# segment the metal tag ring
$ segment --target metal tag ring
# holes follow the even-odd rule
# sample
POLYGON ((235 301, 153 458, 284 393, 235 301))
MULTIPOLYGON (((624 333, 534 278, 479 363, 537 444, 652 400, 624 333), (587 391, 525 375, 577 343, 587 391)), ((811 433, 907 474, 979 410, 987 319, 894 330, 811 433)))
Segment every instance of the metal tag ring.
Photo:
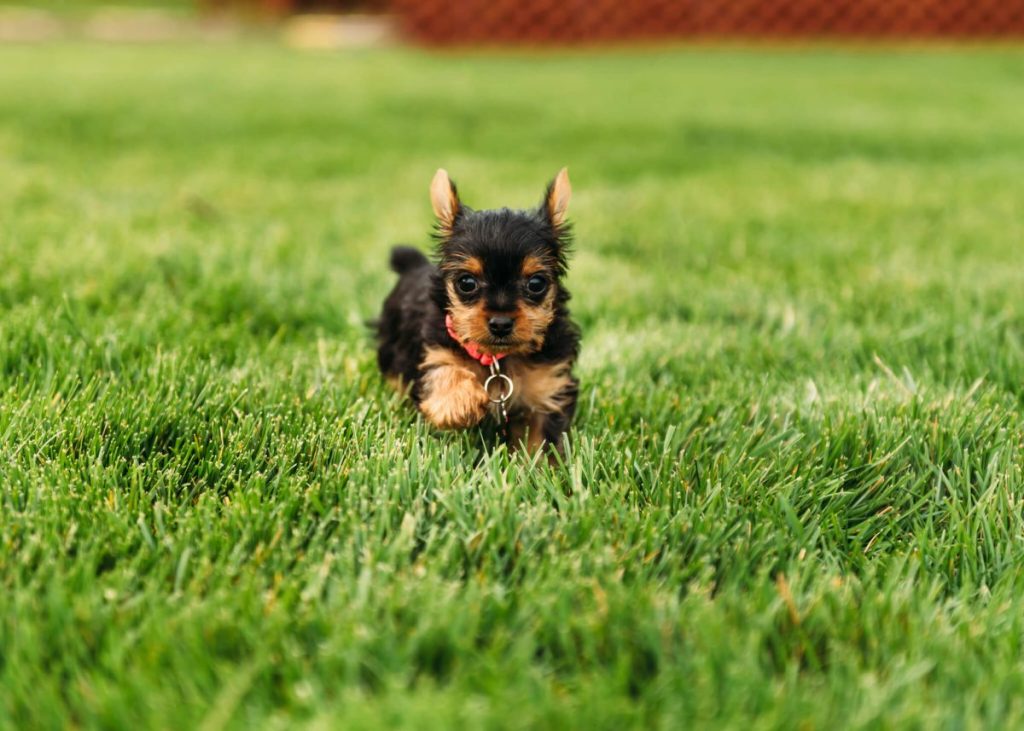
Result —
POLYGON ((512 394, 514 389, 513 381, 505 374, 498 373, 490 375, 484 382, 484 388, 491 403, 499 404, 508 401, 512 394), (500 379, 503 383, 502 393, 497 398, 491 396, 490 384, 496 379, 500 379))

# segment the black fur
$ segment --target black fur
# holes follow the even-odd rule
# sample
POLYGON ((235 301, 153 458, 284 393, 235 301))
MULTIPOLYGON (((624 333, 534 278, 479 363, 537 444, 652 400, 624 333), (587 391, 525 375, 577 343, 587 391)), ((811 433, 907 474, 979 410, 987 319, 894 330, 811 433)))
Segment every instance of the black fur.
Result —
POLYGON ((400 275, 412 270, 430 263, 425 255, 416 248, 405 246, 395 246, 392 250, 390 260, 390 266, 394 272, 400 275))
MULTIPOLYGON (((520 276, 524 258, 534 256, 548 262, 549 286, 555 288, 554 317, 537 349, 530 353, 507 356, 533 363, 576 362, 581 334, 568 313, 569 294, 562 284, 571 234, 568 227, 553 225, 544 198, 539 209, 523 211, 505 209, 476 211, 460 203, 450 230, 438 230, 436 264, 432 264, 420 251, 407 247, 394 247, 391 256, 391 268, 401 276, 386 300, 377 326, 379 368, 385 376, 399 377, 412 386, 410 394, 417 406, 422 399, 420 366, 427 346, 440 346, 463 354, 462 346, 448 334, 444 319, 451 304, 446 279, 455 276, 459 262, 473 256, 483 262, 487 290, 476 295, 485 300, 488 311, 504 312, 513 309, 517 300, 526 296, 520 276)), ((569 428, 576 406, 578 383, 574 378, 564 394, 566 405, 562 412, 546 415, 542 432, 547 443, 560 447, 562 434, 569 428)), ((526 417, 522 414, 512 414, 513 419, 526 417)), ((472 301, 472 297, 459 296, 465 301, 472 301)))

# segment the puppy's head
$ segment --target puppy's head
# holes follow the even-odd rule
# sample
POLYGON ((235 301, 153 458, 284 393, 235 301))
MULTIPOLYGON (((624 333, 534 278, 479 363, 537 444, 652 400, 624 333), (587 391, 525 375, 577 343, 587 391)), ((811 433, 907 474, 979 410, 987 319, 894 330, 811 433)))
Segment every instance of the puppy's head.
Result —
POLYGON ((563 168, 549 185, 541 205, 535 210, 517 211, 507 209, 475 211, 460 203, 455 186, 444 170, 438 170, 431 185, 432 204, 438 220, 439 266, 444 303, 459 341, 476 343, 486 352, 494 354, 530 353, 539 349, 560 305, 567 297, 561 285, 569 236, 566 214, 571 192, 567 170, 563 168))

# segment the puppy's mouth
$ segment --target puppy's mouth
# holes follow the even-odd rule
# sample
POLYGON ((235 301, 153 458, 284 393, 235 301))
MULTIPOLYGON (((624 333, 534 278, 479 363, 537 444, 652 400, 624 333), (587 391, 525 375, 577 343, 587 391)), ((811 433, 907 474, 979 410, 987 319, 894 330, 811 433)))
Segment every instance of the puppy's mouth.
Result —
POLYGON ((525 343, 518 338, 511 336, 502 336, 498 337, 492 336, 480 341, 479 345, 496 355, 516 350, 522 347, 525 343))
POLYGON ((526 339, 510 335, 501 337, 490 336, 478 342, 479 347, 485 351, 493 355, 503 355, 520 354, 532 352, 538 349, 541 344, 536 340, 526 339))

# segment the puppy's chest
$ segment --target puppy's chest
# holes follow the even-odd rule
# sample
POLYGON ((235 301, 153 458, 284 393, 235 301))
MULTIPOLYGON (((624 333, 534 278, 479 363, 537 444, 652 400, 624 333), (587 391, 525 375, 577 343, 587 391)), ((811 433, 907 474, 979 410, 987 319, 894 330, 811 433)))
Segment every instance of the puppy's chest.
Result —
MULTIPOLYGON (((530 363, 513 357, 500 361, 501 371, 511 379, 513 384, 513 393, 506 407, 511 411, 554 413, 561 411, 565 404, 566 392, 571 383, 571 365, 569 361, 541 364, 530 363)), ((479 371, 482 384, 490 374, 490 370, 480 366, 479 371)), ((492 392, 496 395, 498 391, 496 386, 492 383, 492 392)))

